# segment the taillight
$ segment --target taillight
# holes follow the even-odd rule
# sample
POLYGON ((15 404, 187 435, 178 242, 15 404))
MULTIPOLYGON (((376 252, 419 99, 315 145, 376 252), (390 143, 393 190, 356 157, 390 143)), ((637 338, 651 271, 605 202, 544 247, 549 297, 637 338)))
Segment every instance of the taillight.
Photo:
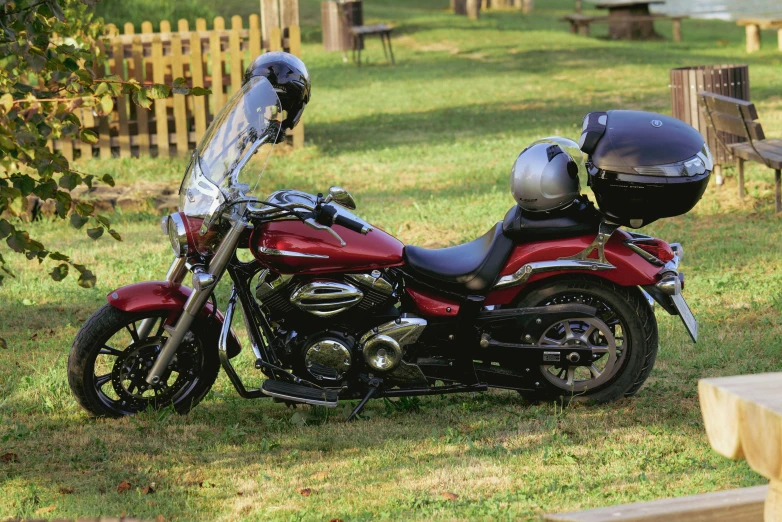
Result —
POLYGON ((669 244, 663 240, 657 239, 649 239, 651 240, 637 241, 632 243, 633 245, 660 262, 662 265, 674 259, 674 253, 669 244))

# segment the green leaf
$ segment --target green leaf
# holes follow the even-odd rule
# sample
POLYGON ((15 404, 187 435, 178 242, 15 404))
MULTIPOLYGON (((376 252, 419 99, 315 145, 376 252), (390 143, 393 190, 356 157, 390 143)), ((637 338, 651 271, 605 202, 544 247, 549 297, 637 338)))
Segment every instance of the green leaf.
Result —
POLYGON ((52 252, 48 255, 52 260, 59 261, 63 261, 67 262, 70 261, 70 258, 58 252, 52 252))
POLYGON ((34 179, 29 176, 25 174, 25 175, 16 176, 12 176, 13 186, 21 191, 21 196, 26 197, 33 192, 36 183, 34 179))
POLYGON ((92 272, 88 270, 82 271, 78 280, 79 286, 89 289, 94 287, 96 282, 96 277, 92 272))
POLYGON ((57 189, 57 183, 53 180, 47 180, 49 181, 42 182, 36 187, 34 188, 33 193, 39 197, 40 199, 45 200, 55 197, 57 189))
POLYGON ((94 211, 94 206, 88 203, 84 202, 78 202, 75 207, 75 211, 82 216, 86 217, 91 215, 94 211))
POLYGON ((181 78, 174 79, 173 86, 173 94, 181 94, 185 95, 189 93, 190 89, 185 78, 181 78))
POLYGON ((77 213, 73 213, 70 218, 70 222, 73 227, 77 229, 82 228, 90 219, 82 216, 77 213))
POLYGON ((14 100, 13 96, 9 93, 4 93, 0 98, 0 106, 6 113, 10 111, 13 106, 14 100))
POLYGON ((96 96, 101 96, 105 94, 109 93, 109 84, 107 83, 99 83, 97 88, 95 89, 94 94, 96 96))
POLYGON ((98 142, 98 135, 93 131, 89 129, 82 129, 79 134, 80 139, 85 143, 94 144, 98 142))
POLYGON ((23 253, 29 245, 29 234, 24 231, 15 230, 12 234, 10 234, 6 240, 7 245, 11 248, 18 253, 23 253))
POLYGON ((164 84, 155 84, 147 89, 148 93, 148 97, 152 99, 162 99, 166 98, 171 94, 171 90, 169 86, 164 84))
POLYGON ((70 172, 65 172, 61 177, 59 181, 59 186, 67 190, 72 190, 81 183, 81 177, 77 174, 70 172))
POLYGON ((114 105, 113 99, 110 95, 106 95, 100 98, 100 106, 101 110, 104 115, 108 115, 113 111, 114 105))
POLYGON ((115 187, 115 183, 113 177, 109 174, 104 174, 102 178, 101 177, 102 181, 111 187, 115 187))
POLYGON ((202 96, 207 95, 212 93, 211 89, 209 89, 201 87, 195 87, 190 90, 190 94, 194 96, 202 96))
POLYGON ((143 108, 148 109, 152 106, 152 100, 148 96, 148 91, 146 88, 142 88, 137 91, 133 93, 132 98, 135 104, 136 104, 143 108))
POLYGON ((3 239, 15 231, 14 227, 5 219, 0 219, 0 239, 3 239))
POLYGON ((110 228, 110 220, 104 216, 100 215, 96 215, 95 218, 100 224, 107 228, 110 228))
POLYGON ((95 227, 97 228, 92 228, 87 230, 87 234, 91 239, 96 240, 102 236, 104 232, 105 229, 102 227, 95 227))
POLYGON ((119 233, 118 233, 113 229, 111 229, 110 228, 109 233, 114 239, 118 241, 122 241, 122 239, 119 233))
POLYGON ((67 277, 69 270, 69 265, 63 263, 53 269, 50 273, 51 278, 55 281, 60 281, 67 277))

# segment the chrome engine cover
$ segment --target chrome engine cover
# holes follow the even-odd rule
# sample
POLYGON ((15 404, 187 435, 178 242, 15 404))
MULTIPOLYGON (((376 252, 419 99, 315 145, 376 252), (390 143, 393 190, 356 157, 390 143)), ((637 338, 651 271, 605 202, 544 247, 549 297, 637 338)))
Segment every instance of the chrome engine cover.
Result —
POLYGON ((326 338, 318 341, 309 346, 305 353, 305 365, 308 371, 318 380, 328 380, 335 381, 340 380, 351 367, 352 355, 349 347, 339 340, 326 338))
POLYGON ((359 344, 361 346, 366 364, 375 371, 393 374, 395 370, 404 368, 406 374, 414 368, 420 371, 417 366, 408 364, 403 361, 404 347, 415 342, 428 324, 426 320, 409 314, 405 314, 398 319, 379 326, 363 335, 359 344))
POLYGON ((348 283, 333 281, 312 281, 301 286, 294 290, 290 297, 291 303, 299 309, 320 317, 329 317, 340 313, 356 305, 362 300, 364 293, 356 287, 348 283))

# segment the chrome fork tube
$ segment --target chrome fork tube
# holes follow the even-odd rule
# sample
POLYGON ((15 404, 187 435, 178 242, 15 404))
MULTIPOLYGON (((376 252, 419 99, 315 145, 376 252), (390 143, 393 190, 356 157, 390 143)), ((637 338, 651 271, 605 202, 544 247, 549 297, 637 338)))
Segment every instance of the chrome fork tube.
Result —
POLYGON ((234 253, 238 244, 239 238, 247 225, 241 220, 237 220, 220 244, 211 260, 207 271, 195 272, 193 276, 193 291, 188 298, 184 306, 184 312, 173 328, 167 328, 169 337, 162 349, 155 363, 147 376, 146 381, 152 385, 159 384, 161 376, 170 363, 193 322, 200 313, 234 253))
MULTIPOLYGON (((169 284, 180 285, 188 271, 187 268, 187 261, 186 257, 180 257, 174 259, 166 275, 166 280, 169 284)), ((156 318, 149 318, 142 320, 137 329, 139 339, 147 339, 158 319, 156 318)))

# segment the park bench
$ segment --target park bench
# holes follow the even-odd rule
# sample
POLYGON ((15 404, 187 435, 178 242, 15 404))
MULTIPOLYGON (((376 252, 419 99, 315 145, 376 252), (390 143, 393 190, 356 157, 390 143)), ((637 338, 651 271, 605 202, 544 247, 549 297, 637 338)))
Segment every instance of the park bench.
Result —
POLYGON ((747 53, 751 53, 760 50, 761 42, 761 30, 774 29, 778 30, 778 46, 782 52, 782 19, 778 18, 774 19, 770 18, 745 18, 737 20, 737 24, 745 27, 746 37, 746 49, 747 53))
POLYGON ((361 50, 363 47, 363 41, 366 36, 379 35, 383 45, 384 55, 388 61, 390 53, 390 62, 395 65, 395 61, 390 38, 392 27, 385 24, 375 24, 373 25, 363 25, 350 27, 350 31, 353 37, 353 54, 354 60, 360 67, 361 63, 361 50), (388 48, 386 50, 386 41, 388 48))
POLYGON ((681 20, 688 17, 683 16, 648 15, 640 16, 633 16, 621 18, 605 16, 591 16, 578 13, 574 13, 561 18, 560 21, 565 21, 570 23, 570 32, 584 36, 589 36, 591 23, 626 23, 630 24, 638 22, 647 22, 659 20, 672 20, 673 24, 673 38, 675 42, 682 42, 681 20))
POLYGON ((745 194, 744 185, 744 161, 752 161, 760 163, 775 171, 775 212, 782 212, 782 139, 766 139, 761 124, 757 122, 758 114, 752 102, 704 91, 698 91, 702 101, 702 110, 707 123, 715 133, 718 144, 737 161, 739 196, 743 198, 745 194), (744 142, 726 144, 719 132, 743 138, 744 142))

